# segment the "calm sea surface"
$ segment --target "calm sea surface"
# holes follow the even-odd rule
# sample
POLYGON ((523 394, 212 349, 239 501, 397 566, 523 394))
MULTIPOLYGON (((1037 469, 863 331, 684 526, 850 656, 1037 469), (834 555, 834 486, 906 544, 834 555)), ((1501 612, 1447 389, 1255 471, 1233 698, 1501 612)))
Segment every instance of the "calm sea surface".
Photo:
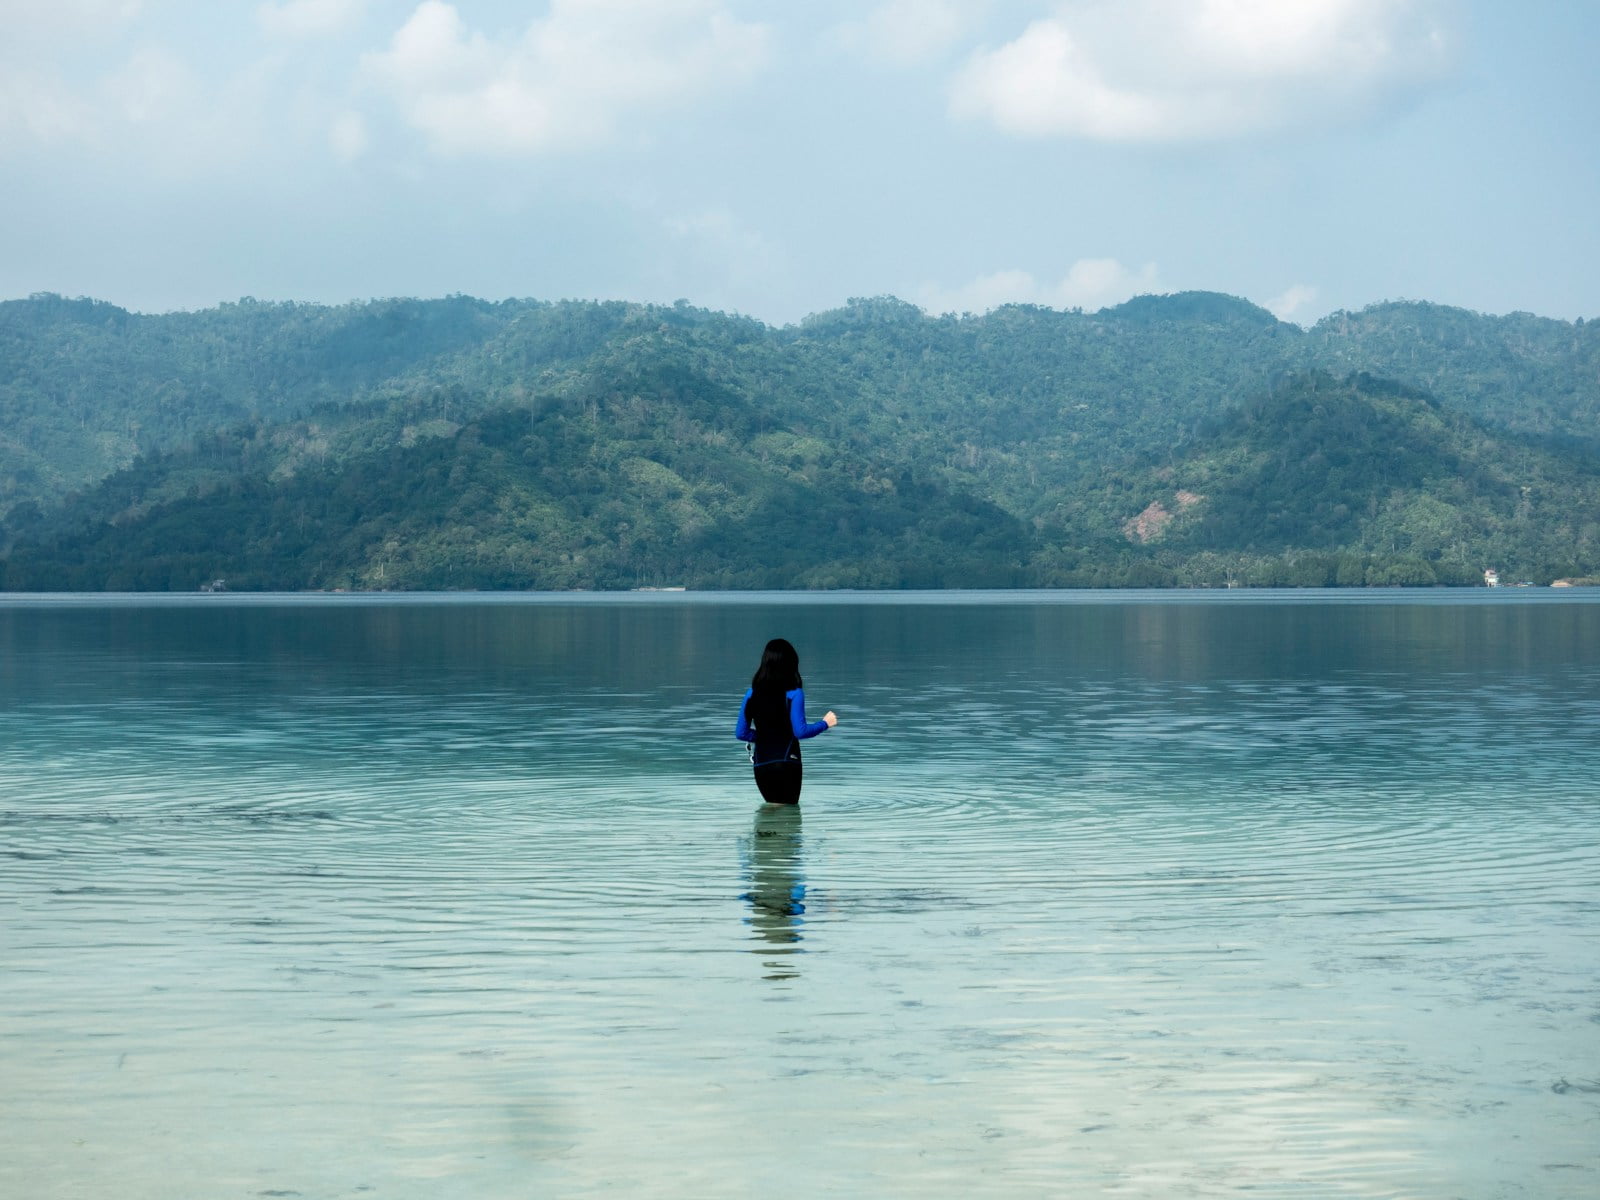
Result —
POLYGON ((413 597, 0 599, 0 1195, 10 1198, 883 1197, 1592 1197, 1600 1194, 1600 595, 1521 593, 413 597), (731 725, 764 640, 781 634, 799 647, 812 717, 836 708, 840 726, 807 745, 803 809, 763 810, 731 725))

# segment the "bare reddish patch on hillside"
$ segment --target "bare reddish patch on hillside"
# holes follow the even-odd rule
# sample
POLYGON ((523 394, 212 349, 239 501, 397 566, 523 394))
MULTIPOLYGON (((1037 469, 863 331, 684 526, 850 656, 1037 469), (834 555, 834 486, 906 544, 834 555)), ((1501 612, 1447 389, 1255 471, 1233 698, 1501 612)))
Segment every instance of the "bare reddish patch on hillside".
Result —
MULTIPOLYGON (((1176 514, 1158 499, 1150 504, 1136 516, 1123 523, 1122 530, 1129 540, 1144 544, 1157 540, 1163 535, 1176 514)), ((1175 493, 1173 501, 1179 513, 1199 503, 1205 498, 1201 495, 1183 489, 1175 493)))
POLYGON ((1159 501, 1154 501, 1140 513, 1123 524, 1123 532, 1130 540, 1145 543, 1160 537, 1172 519, 1173 514, 1159 501))

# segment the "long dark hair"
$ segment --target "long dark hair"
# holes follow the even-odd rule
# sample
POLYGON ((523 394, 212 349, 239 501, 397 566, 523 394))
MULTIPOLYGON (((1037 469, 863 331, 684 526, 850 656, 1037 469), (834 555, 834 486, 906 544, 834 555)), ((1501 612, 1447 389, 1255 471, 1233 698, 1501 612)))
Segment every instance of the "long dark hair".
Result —
POLYGON ((786 692, 803 686, 799 670, 798 654, 792 644, 785 639, 775 637, 766 644, 760 664, 751 681, 751 688, 758 693, 773 690, 786 692))
POLYGON ((792 644, 780 637, 766 643, 760 664, 751 681, 752 694, 746 706, 746 718, 757 730, 763 741, 792 737, 786 692, 803 687, 799 669, 798 655, 792 644))

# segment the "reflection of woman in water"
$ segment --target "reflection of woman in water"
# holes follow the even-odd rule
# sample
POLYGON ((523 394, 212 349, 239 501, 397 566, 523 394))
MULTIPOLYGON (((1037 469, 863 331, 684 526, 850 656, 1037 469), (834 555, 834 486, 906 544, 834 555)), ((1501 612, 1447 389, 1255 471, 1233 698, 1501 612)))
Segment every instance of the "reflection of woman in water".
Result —
MULTIPOLYGON (((806 890, 801 861, 801 811, 798 805, 762 804, 757 811, 750 841, 750 853, 746 866, 751 889, 741 897, 751 905, 750 923, 762 941, 776 947, 796 947, 802 939, 802 925, 806 908, 806 890)), ((780 962, 768 962, 781 978, 793 975, 792 964, 787 968, 780 962)), ((762 949, 762 953, 781 954, 795 951, 762 949)))
POLYGON ((787 640, 775 638, 767 643, 759 667, 741 706, 734 736, 752 744, 751 759, 757 786, 767 803, 798 804, 802 781, 802 767, 799 741, 821 734, 838 722, 835 713, 829 710, 819 722, 807 722, 797 652, 787 640))

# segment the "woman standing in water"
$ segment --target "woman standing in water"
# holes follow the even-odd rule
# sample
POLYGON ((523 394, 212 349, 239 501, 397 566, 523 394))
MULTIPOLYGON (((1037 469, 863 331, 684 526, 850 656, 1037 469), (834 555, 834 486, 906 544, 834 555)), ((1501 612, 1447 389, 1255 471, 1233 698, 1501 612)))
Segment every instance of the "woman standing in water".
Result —
POLYGON ((741 707, 734 736, 752 744, 751 760, 758 789, 768 804, 798 804, 802 781, 802 766, 799 742, 821 733, 837 724, 836 714, 829 710, 820 721, 807 722, 797 653, 787 639, 769 640, 741 707))

